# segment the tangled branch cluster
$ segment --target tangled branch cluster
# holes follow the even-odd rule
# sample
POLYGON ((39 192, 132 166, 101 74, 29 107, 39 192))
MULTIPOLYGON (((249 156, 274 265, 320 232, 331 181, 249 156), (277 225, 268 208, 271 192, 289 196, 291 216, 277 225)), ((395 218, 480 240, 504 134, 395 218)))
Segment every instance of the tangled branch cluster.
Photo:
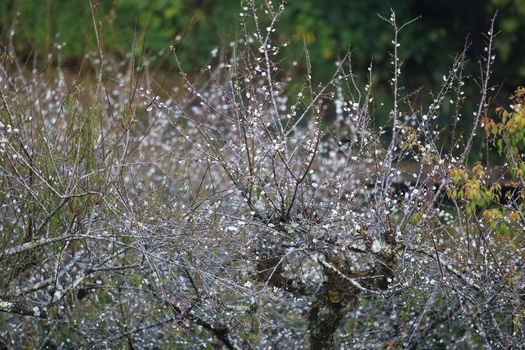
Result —
POLYGON ((68 82, 60 69, 52 82, 36 70, 31 74, 4 61, 1 66, 0 156, 0 348, 75 348, 80 344, 91 347, 128 348, 330 349, 443 348, 452 345, 467 348, 518 348, 524 341, 523 214, 518 186, 503 202, 482 164, 469 172, 467 163, 483 116, 488 115, 489 81, 493 61, 493 23, 487 37, 487 49, 479 82, 480 98, 471 131, 462 135, 458 123, 463 117, 465 51, 456 57, 431 105, 414 112, 399 84, 402 66, 398 37, 404 26, 398 23, 394 13, 384 20, 393 27, 393 107, 386 124, 375 128, 372 72, 360 77, 351 70, 350 54, 339 61, 332 79, 326 85, 314 86, 307 70, 305 84, 299 85, 277 64, 287 44, 274 44, 275 30, 283 5, 247 3, 241 11, 242 37, 214 68, 206 66, 207 82, 199 86, 183 72, 184 89, 171 97, 159 97, 150 90, 148 78, 140 89, 135 74, 118 74, 106 81, 104 70, 124 70, 105 61, 101 49, 96 87, 68 82), (446 105, 450 127, 444 132, 436 123, 446 105), (498 207, 500 215, 485 214, 498 207), (503 232, 496 222, 507 223, 503 232), (362 89, 357 81, 368 81, 362 89))

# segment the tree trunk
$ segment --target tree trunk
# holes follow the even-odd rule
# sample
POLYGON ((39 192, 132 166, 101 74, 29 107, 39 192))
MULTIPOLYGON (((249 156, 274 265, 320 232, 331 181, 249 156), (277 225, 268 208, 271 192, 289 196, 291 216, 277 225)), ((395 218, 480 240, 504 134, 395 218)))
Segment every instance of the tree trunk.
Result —
POLYGON ((310 346, 310 350, 330 350, 334 349, 334 336, 344 317, 349 311, 354 309, 357 305, 357 293, 350 293, 326 288, 326 290, 317 296, 310 311, 309 318, 310 346))

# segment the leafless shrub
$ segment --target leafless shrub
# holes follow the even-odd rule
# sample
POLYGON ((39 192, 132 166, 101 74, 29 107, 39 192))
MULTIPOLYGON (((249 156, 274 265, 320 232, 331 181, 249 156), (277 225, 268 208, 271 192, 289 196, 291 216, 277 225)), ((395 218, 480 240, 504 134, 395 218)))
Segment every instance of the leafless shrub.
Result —
MULTIPOLYGON (((453 345, 468 348, 518 348, 523 340, 523 252, 518 240, 499 240, 490 224, 459 197, 447 196, 457 184, 454 171, 465 167, 482 116, 487 114, 494 28, 487 35, 487 51, 479 83, 481 97, 472 130, 467 136, 443 134, 435 122, 444 103, 460 105, 463 99, 465 52, 456 56, 439 92, 425 111, 408 111, 398 79, 401 73, 398 37, 402 29, 393 12, 385 21, 393 27, 393 105, 388 124, 374 130, 372 68, 367 74, 368 84, 361 88, 356 82, 349 55, 338 62, 333 78, 324 86, 313 86, 309 73, 298 95, 289 93, 290 77, 276 64, 285 45, 274 45, 275 30, 284 5, 246 3, 241 12, 243 36, 215 69, 205 68, 210 80, 201 88, 183 73, 187 97, 164 100, 147 89, 137 87, 130 73, 104 82, 99 72, 95 88, 69 83, 62 77, 50 83, 35 72, 27 79, 21 67, 17 76, 7 63, 2 63, 2 88, 0 164, 1 229, 0 344, 5 347, 70 348, 79 343, 95 347, 172 348, 226 347, 231 349, 276 348, 445 348, 453 345), (451 142, 450 152, 441 150, 445 138, 451 142)), ((104 56, 100 50, 98 68, 105 69, 104 56)), ((451 124, 461 118, 459 106, 451 124)), ((478 181, 486 181, 478 170, 478 181)))

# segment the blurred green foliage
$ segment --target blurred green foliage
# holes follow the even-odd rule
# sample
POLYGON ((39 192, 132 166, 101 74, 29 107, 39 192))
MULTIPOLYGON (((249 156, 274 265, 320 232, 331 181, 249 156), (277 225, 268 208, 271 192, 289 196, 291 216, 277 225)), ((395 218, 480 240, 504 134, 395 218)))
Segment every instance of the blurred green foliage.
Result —
MULTIPOLYGON (((525 78, 525 51, 523 47, 525 28, 525 0, 442 1, 438 0, 370 0, 350 1, 328 0, 322 2, 314 0, 290 1, 279 23, 280 28, 276 33, 279 40, 292 39, 290 55, 301 62, 305 42, 309 50, 315 79, 326 79, 334 70, 332 63, 348 49, 352 48, 352 60, 357 70, 366 68, 372 61, 379 78, 387 78, 391 68, 389 64, 392 34, 391 27, 377 16, 389 16, 390 8, 395 10, 400 23, 422 15, 420 19, 406 28, 401 35, 401 56, 405 61, 405 71, 410 79, 404 82, 410 88, 416 88, 422 85, 437 82, 449 66, 453 55, 462 49, 467 35, 472 43, 470 53, 474 73, 478 67, 475 63, 483 52, 484 38, 481 34, 487 32, 491 16, 498 10, 497 27, 500 32, 496 45, 500 64, 495 67, 494 81, 505 82, 509 85, 507 91, 513 91, 525 78)), ((151 59, 151 64, 166 70, 173 68, 174 60, 168 53, 170 44, 179 48, 179 59, 189 71, 209 63, 213 48, 226 48, 239 31, 239 12, 244 4, 238 0, 92 0, 104 48, 108 56, 118 59, 129 53, 135 39, 138 57, 143 53, 151 59)), ((97 51, 89 1, 51 0, 5 0, 0 2, 0 35, 3 44, 7 43, 11 30, 15 31, 14 43, 19 53, 26 55, 39 52, 41 58, 54 49, 54 43, 68 43, 62 50, 63 61, 73 66, 78 65, 88 50, 97 51)), ((300 63, 297 70, 303 68, 300 63)))

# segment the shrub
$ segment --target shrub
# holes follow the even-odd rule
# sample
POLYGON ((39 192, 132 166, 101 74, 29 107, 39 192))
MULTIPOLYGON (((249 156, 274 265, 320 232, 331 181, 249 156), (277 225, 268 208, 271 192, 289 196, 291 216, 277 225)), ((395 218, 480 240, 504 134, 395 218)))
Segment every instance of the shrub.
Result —
MULTIPOLYGON (((407 24, 399 24, 394 13, 384 19, 393 29, 392 111, 387 125, 374 126, 372 67, 365 88, 356 85, 349 54, 338 62, 333 78, 325 85, 313 86, 309 72, 300 92, 287 89, 292 78, 277 65, 285 53, 285 45, 274 46, 272 39, 284 6, 268 3, 243 7, 241 27, 245 33, 216 68, 205 67, 208 81, 199 87, 183 73, 185 94, 164 99, 138 83, 132 71, 107 80, 100 74, 94 86, 68 83, 59 69, 56 81, 48 82, 36 71, 32 75, 2 62, 1 152, 1 240, 0 338, 4 347, 73 348, 79 344, 92 347, 170 348, 374 348, 519 347, 523 342, 523 288, 521 235, 524 221, 520 198, 511 195, 512 203, 500 204, 497 183, 487 178, 488 171, 481 162, 469 169, 468 160, 482 116, 487 115, 494 29, 492 20, 480 81, 480 98, 470 134, 457 135, 456 121, 462 118, 459 106, 446 133, 439 130, 436 122, 444 102, 460 106, 463 101, 465 50, 455 58, 433 103, 416 112, 398 84, 401 71, 398 37, 407 24)), ((513 141, 520 129, 520 104, 499 123, 482 120, 496 138, 503 156, 513 159, 514 178, 522 180, 516 157, 522 157, 513 141)))

